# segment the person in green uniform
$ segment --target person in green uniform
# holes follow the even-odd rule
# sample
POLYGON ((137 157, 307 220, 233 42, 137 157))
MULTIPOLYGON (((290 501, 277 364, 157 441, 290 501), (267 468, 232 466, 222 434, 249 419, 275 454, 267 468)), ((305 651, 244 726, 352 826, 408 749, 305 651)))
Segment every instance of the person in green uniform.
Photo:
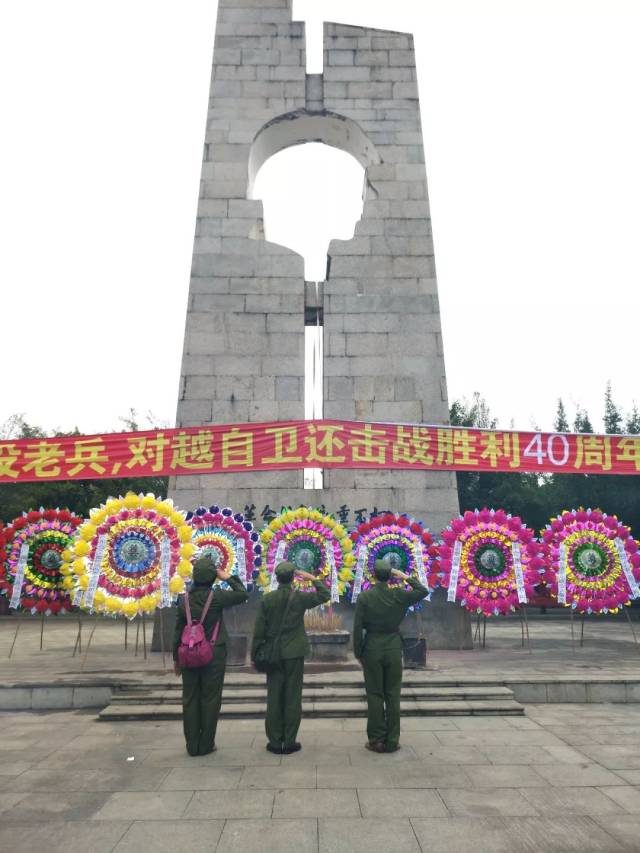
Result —
POLYGON ((263 596, 256 620, 252 645, 251 657, 254 661, 256 649, 265 639, 275 639, 281 631, 274 662, 267 673, 267 705, 265 728, 268 741, 266 749, 275 754, 289 754, 301 750, 301 745, 296 739, 301 720, 304 656, 311 650, 304 626, 304 612, 329 601, 330 593, 324 583, 312 574, 299 570, 290 562, 282 562, 276 568, 276 575, 279 585, 277 590, 263 596), (308 593, 292 590, 294 573, 301 578, 313 582, 316 591, 308 593))
POLYGON ((207 554, 194 563, 192 587, 188 593, 192 620, 198 621, 215 579, 227 582, 231 589, 215 588, 212 600, 203 625, 207 638, 211 638, 216 622, 221 621, 214 649, 213 658, 208 665, 195 669, 181 669, 178 663, 178 650, 183 630, 187 623, 183 598, 178 605, 173 647, 174 671, 182 680, 183 725, 187 751, 192 756, 209 754, 215 750, 215 736, 221 703, 226 664, 226 649, 228 634, 223 621, 223 609, 246 602, 248 596, 245 587, 237 576, 226 574, 216 567, 211 557, 207 554))
POLYGON ((408 607, 415 604, 427 596, 429 591, 415 579, 395 569, 383 560, 376 560, 374 565, 375 585, 361 593, 357 600, 354 619, 353 640, 354 653, 363 668, 368 709, 367 732, 368 742, 365 746, 373 752, 393 752, 399 749, 400 723, 400 702, 402 679, 402 660, 403 646, 399 628, 408 607), (411 586, 411 590, 390 587, 388 581, 392 575, 405 581, 411 586))

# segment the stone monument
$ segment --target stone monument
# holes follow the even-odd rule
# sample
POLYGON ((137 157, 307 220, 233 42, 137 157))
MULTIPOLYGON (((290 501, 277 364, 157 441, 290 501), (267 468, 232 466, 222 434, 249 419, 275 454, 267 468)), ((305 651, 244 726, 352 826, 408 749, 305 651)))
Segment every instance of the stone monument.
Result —
MULTIPOLYGON (((348 420, 448 424, 448 400, 412 35, 331 23, 324 24, 324 73, 306 74, 304 23, 291 21, 291 0, 220 0, 216 33, 177 413, 177 426, 304 419, 304 323, 324 327, 324 417, 348 420), (268 158, 287 147, 312 140, 350 152, 365 168, 364 206, 353 239, 330 243, 326 279, 319 287, 305 282, 303 257, 264 239, 262 202, 252 199, 254 179, 268 158)), ((322 490, 304 488, 303 471, 261 472, 184 476, 170 481, 170 495, 183 509, 215 503, 242 508, 304 504, 403 511, 423 520, 436 534, 458 510, 455 474, 447 472, 344 470, 325 470, 322 490)), ((436 604, 425 611, 430 645, 456 648, 464 631, 465 646, 471 637, 461 609, 436 604)), ((231 624, 242 634, 247 628, 231 624)))

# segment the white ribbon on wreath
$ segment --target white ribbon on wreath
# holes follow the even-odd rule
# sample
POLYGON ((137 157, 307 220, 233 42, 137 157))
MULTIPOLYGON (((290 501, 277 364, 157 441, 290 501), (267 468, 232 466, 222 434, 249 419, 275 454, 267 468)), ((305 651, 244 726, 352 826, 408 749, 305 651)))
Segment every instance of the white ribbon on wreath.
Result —
POLYGON ((166 535, 162 538, 161 547, 160 570, 161 597, 160 608, 169 607, 171 604, 171 598, 169 582, 170 564, 171 560, 170 541, 166 535))
POLYGON ((364 570, 367 554, 365 545, 361 544, 358 550, 358 554, 354 584, 351 601, 355 603, 361 592, 364 576, 364 570))
POLYGON ((270 591, 273 591, 278 588, 278 583, 275 569, 276 569, 279 563, 283 561, 284 555, 287 547, 287 543, 285 539, 282 539, 278 544, 275 559, 273 572, 271 578, 270 587, 270 591))
POLYGON ((92 610, 94 598, 97 588, 101 565, 107 538, 106 534, 102 534, 99 538, 92 564, 90 573, 89 582, 85 595, 84 602, 86 607, 92 610))
POLYGON ((623 541, 619 537, 615 539, 616 547, 624 573, 632 594, 632 599, 637 599, 640 595, 640 588, 634 576, 623 541))
POLYGON ((521 558, 521 550, 519 542, 512 542, 512 557, 518 600, 519 604, 527 604, 527 597, 524 582, 521 558))
POLYGON ((559 547, 559 561, 557 581, 558 589, 558 604, 566 604, 567 557, 566 546, 563 542, 559 547))
POLYGON ((462 547, 462 543, 460 539, 456 539, 454 546, 451 572, 449 580, 447 599, 448 602, 455 602, 458 579, 460 568, 462 547))
POLYGON ((339 603, 339 595, 337 569, 335 561, 335 557, 332 544, 328 540, 325 544, 325 550, 326 558, 330 568, 331 576, 331 597, 330 599, 331 603, 339 603))
POLYGON ((14 579, 11 599, 9 605, 10 609, 17 609, 19 605, 24 578, 25 571, 28 560, 29 550, 29 546, 28 542, 23 542, 20 549, 18 562, 14 579))

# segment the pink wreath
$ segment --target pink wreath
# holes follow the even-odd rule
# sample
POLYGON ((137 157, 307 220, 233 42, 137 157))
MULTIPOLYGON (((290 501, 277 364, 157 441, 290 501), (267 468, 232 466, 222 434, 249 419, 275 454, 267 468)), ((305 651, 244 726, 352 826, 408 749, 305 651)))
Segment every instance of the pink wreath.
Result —
POLYGON ((458 602, 469 611, 487 616, 508 613, 527 602, 539 580, 539 572, 543 564, 538 543, 532 530, 525 525, 519 517, 509 515, 504 511, 484 508, 453 519, 450 524, 442 533, 443 541, 440 548, 441 585, 447 590, 449 600, 458 602))
POLYGON ((543 578, 553 597, 562 605, 571 607, 578 613, 614 613, 640 595, 640 556, 638 543, 632 536, 629 528, 621 523, 615 515, 608 515, 600 510, 581 509, 565 511, 551 521, 541 533, 545 560, 543 578))

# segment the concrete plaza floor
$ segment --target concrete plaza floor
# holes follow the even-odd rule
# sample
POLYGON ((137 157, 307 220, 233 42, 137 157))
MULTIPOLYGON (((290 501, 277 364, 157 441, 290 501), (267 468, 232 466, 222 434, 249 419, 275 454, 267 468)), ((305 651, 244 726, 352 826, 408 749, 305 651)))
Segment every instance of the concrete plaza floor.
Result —
POLYGON ((390 756, 367 753, 362 719, 303 720, 300 754, 280 757, 266 752, 261 720, 222 721, 218 730, 218 752, 196 759, 186 756, 179 722, 101 724, 91 711, 0 713, 0 849, 20 853, 41 849, 51 853, 203 852, 230 853, 468 853, 549 853, 640 850, 640 704, 544 705, 528 705, 526 717, 433 717, 403 719, 402 750, 390 756))

